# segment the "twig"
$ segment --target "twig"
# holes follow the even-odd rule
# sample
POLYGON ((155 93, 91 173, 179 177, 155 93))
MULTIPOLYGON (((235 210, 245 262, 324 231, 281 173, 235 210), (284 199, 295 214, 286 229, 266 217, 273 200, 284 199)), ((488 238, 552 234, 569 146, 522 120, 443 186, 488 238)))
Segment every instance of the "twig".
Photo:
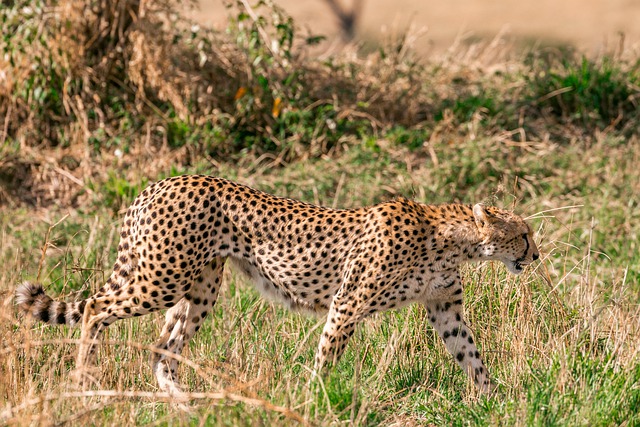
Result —
POLYGON ((41 249, 41 257, 39 261, 37 274, 36 279, 38 282, 40 279, 40 275, 43 267, 47 249, 49 245, 49 239, 52 229, 64 221, 70 215, 68 214, 64 215, 59 221, 49 227, 45 235, 44 242, 41 249))
POLYGON ((567 87, 557 89, 537 99, 538 103, 542 102, 554 97, 562 94, 565 93, 573 91, 575 89, 571 86, 567 86, 567 87))
POLYGON ((246 11, 249 16, 255 24, 259 34, 262 39, 264 44, 271 54, 276 61, 276 63, 280 68, 284 68, 280 61, 280 54, 272 49, 272 40, 259 22, 259 19, 253 9, 249 4, 247 0, 240 0, 246 11))
POLYGON ((5 118, 4 122, 2 135, 0 135, 0 145, 4 145, 4 141, 5 142, 8 135, 8 130, 10 118, 12 111, 12 104, 9 104, 5 118))
POLYGON ((58 167, 59 166, 52 166, 54 170, 58 173, 84 189, 89 193, 91 194, 95 194, 94 191, 87 187, 83 181, 77 178, 73 175, 67 171, 58 167))

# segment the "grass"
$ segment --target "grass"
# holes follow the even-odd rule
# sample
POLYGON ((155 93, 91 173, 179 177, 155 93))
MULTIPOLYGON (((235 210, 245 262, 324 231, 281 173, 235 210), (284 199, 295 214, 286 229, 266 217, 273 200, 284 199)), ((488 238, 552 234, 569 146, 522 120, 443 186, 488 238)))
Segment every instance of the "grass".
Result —
MULTIPOLYGON (((4 398, 3 421, 12 424, 44 421, 103 424, 116 422, 225 425, 298 424, 270 405, 287 408, 314 425, 349 423, 360 425, 492 425, 496 423, 525 425, 634 425, 640 421, 636 410, 640 397, 638 276, 640 264, 634 236, 638 233, 637 211, 631 203, 637 191, 630 145, 604 141, 585 155, 566 146, 548 151, 548 157, 524 151, 515 163, 493 165, 505 171, 502 176, 487 175, 487 182, 447 183, 448 170, 467 169, 467 175, 497 155, 490 149, 496 142, 482 139, 463 153, 449 151, 436 170, 428 161, 409 169, 407 165, 421 161, 412 150, 375 152, 365 145, 337 159, 316 160, 252 174, 226 163, 217 173, 247 182, 268 191, 326 205, 353 206, 372 203, 402 193, 430 203, 453 199, 469 201, 485 198, 527 214, 549 211, 531 219, 544 256, 540 264, 518 277, 509 276, 498 262, 464 267, 466 313, 491 372, 499 386, 496 396, 479 397, 427 323, 423 308, 415 306, 369 318, 357 331, 340 364, 321 382, 312 382, 310 372, 322 320, 294 314, 262 298, 231 271, 213 314, 183 353, 182 380, 195 397, 191 413, 183 413, 153 394, 157 389, 148 364, 148 346, 154 342, 163 320, 160 313, 114 324, 100 353, 99 395, 76 396, 69 377, 79 331, 26 324, 11 304, 15 283, 39 275, 51 292, 72 297, 100 287, 115 257, 119 225, 109 204, 97 205, 83 213, 52 208, 35 213, 19 208, 3 210, 0 225, 2 238, 0 291, 3 303, 0 395, 4 398), (597 188, 567 191, 568 179, 550 159, 576 165, 571 178, 603 180, 597 188), (536 173, 536 182, 515 181, 520 161, 536 173), (597 175, 603 163, 596 160, 605 154, 616 167, 597 175)), ((111 201, 112 187, 96 188, 96 197, 111 201)), ((121 197, 131 199, 128 188, 121 197)))
MULTIPOLYGON (((2 29, 0 65, 10 71, 0 83, 0 280, 0 424, 47 424, 296 425, 303 421, 313 425, 640 425, 640 241, 639 63, 637 57, 620 52, 592 59, 568 50, 522 52, 505 48, 503 43, 480 44, 442 58, 415 58, 405 36, 358 56, 346 52, 319 61, 305 49, 318 38, 301 36, 285 12, 265 1, 254 9, 240 1, 229 9, 233 19, 226 34, 192 26, 179 13, 174 21, 164 12, 180 10, 175 2, 163 2, 135 22, 127 20, 138 12, 112 14, 113 1, 85 10, 62 0, 53 8, 24 0, 0 10, 2 29), (112 269, 123 210, 150 181, 183 173, 208 173, 234 179, 272 193, 328 206, 351 207, 375 203, 401 195, 428 203, 485 201, 530 216, 543 257, 519 277, 510 276, 498 262, 464 267, 465 313, 499 391, 489 398, 478 395, 427 323, 423 308, 415 306, 369 318, 357 330, 340 364, 322 380, 312 380, 310 371, 323 320, 291 313, 261 297, 230 270, 214 311, 184 352, 180 378, 193 396, 191 412, 180 411, 159 394, 149 366, 149 349, 161 330, 162 314, 114 323, 101 347, 99 383, 87 393, 77 393, 70 378, 80 331, 32 324, 17 314, 12 295, 18 282, 37 279, 60 298, 78 299, 98 290, 112 269), (118 28, 112 32, 95 32, 95 28, 118 28)), ((121 0, 123 11, 136 3, 121 0)))

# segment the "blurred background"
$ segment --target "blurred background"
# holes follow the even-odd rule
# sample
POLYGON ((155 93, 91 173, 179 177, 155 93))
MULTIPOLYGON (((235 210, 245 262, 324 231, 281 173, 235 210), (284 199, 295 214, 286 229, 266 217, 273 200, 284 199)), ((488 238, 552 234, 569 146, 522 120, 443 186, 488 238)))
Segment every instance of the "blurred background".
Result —
MULTIPOLYGON (((538 44, 550 46, 571 45, 589 54, 598 54, 618 47, 621 33, 631 45, 636 44, 640 38, 640 0, 527 0, 523 1, 505 0, 461 0, 439 1, 411 0, 282 0, 275 2, 291 14, 297 24, 327 37, 327 41, 342 40, 353 36, 355 41, 374 44, 384 37, 384 31, 401 32, 411 27, 423 35, 414 47, 419 52, 440 53, 461 42, 467 43, 504 33, 525 44, 538 44)), ((195 16, 200 22, 223 28, 226 24, 226 12, 223 0, 200 0, 200 10, 195 16)))

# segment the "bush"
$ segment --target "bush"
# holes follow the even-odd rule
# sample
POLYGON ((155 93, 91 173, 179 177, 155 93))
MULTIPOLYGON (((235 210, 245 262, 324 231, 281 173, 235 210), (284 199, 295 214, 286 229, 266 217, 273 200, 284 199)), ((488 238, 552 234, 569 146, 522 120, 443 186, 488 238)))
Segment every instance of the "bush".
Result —
POLYGON ((406 36, 386 42, 372 53, 358 57, 349 51, 323 61, 310 57, 308 48, 322 37, 299 34, 291 17, 269 0, 261 0, 253 7, 243 0, 229 4, 230 24, 225 34, 197 26, 181 14, 183 5, 176 0, 165 0, 149 3, 136 0, 18 0, 0 10, 3 59, 0 81, 0 112, 9 116, 6 137, 28 145, 88 146, 98 156, 115 145, 126 153, 139 142, 174 149, 188 148, 196 158, 205 154, 227 158, 266 154, 285 162, 332 152, 346 141, 370 141, 382 137, 412 149, 422 149, 422 135, 457 133, 466 128, 489 135, 523 129, 518 135, 560 138, 577 130, 615 128, 627 134, 637 133, 640 65, 606 58, 590 60, 566 51, 553 55, 536 52, 523 62, 513 62, 493 73, 475 65, 478 59, 468 54, 460 62, 422 63, 414 58, 406 36))
POLYGON ((255 9, 240 1, 230 6, 231 23, 226 35, 201 28, 180 15, 181 4, 175 0, 167 0, 150 4, 132 0, 63 0, 52 2, 21 0, 1 10, 3 40, 0 45, 8 58, 7 75, 14 76, 0 95, 0 109, 12 115, 9 137, 34 136, 26 141, 52 145, 89 141, 97 149, 104 136, 121 137, 122 121, 138 133, 147 123, 165 130, 156 138, 166 138, 170 146, 179 147, 193 139, 188 136, 204 125, 227 132, 229 144, 208 144, 207 148, 219 154, 278 152, 287 160, 331 150, 342 136, 357 135, 372 122, 385 125, 393 121, 408 125, 414 120, 412 114, 428 101, 419 95, 422 90, 419 68, 413 63, 383 52, 369 61, 337 59, 324 63, 308 59, 305 48, 321 39, 313 36, 299 37, 291 18, 271 2, 259 1, 255 9))
POLYGON ((640 88, 640 62, 628 63, 605 56, 595 60, 569 52, 559 54, 533 57, 529 59, 531 70, 527 78, 532 91, 529 101, 544 115, 566 123, 573 123, 590 128, 604 129, 610 126, 627 131, 636 131, 639 116, 640 88))

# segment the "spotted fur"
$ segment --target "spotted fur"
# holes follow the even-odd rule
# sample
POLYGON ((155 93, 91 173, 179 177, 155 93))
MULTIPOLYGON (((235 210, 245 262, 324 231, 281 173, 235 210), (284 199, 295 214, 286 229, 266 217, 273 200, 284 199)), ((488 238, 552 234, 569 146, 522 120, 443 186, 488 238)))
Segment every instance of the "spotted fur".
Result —
POLYGON ((315 359, 316 370, 337 362, 358 322, 368 315, 418 302, 426 307, 429 319, 458 363, 484 392, 490 389, 489 377, 470 331, 463 318, 463 290, 458 270, 460 263, 500 259, 515 275, 540 256, 530 227, 518 216, 498 208, 455 204, 432 206, 401 198, 369 207, 349 210, 332 209, 270 195, 224 179, 205 176, 180 176, 153 183, 141 193, 126 213, 113 272, 103 287, 93 296, 76 303, 56 302, 46 295, 41 285, 24 283, 17 290, 17 302, 23 311, 44 322, 71 325, 82 322, 82 333, 76 368, 81 372, 88 366, 94 352, 94 341, 104 329, 116 320, 167 308, 166 321, 156 347, 161 350, 153 355, 153 369, 162 390, 179 394, 176 376, 176 359, 167 357, 167 353, 179 354, 214 306, 221 284, 226 259, 250 277, 263 294, 282 301, 293 309, 328 314, 315 359))

